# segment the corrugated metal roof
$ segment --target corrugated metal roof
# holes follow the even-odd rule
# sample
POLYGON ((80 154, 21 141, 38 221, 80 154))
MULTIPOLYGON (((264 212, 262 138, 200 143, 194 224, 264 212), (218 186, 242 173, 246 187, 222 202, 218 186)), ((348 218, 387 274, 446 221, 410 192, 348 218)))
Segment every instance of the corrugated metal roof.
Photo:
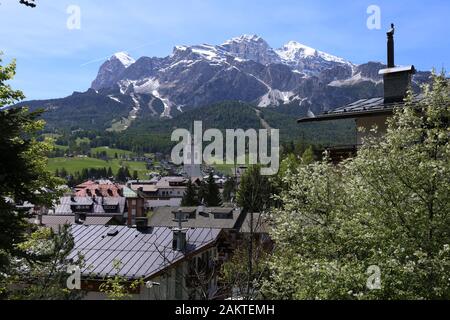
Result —
MULTIPOLYGON (((58 225, 71 224, 75 224, 75 217, 66 215, 66 216, 46 215, 42 216, 42 224, 47 226, 58 225)), ((87 216, 85 222, 84 220, 83 224, 88 225, 105 225, 114 217, 108 216, 87 216)))
POLYGON ((186 255, 191 254, 207 247, 216 241, 221 230, 212 228, 196 228, 187 230, 187 247, 185 252, 176 251, 172 249, 173 231, 167 227, 159 227, 149 228, 144 231, 124 226, 91 226, 73 225, 70 230, 75 242, 75 246, 68 258, 76 259, 79 252, 84 258, 84 266, 82 270, 83 276, 93 278, 101 278, 109 276, 119 275, 128 278, 149 278, 174 263, 183 259, 186 255), (116 236, 108 236, 108 231, 118 230, 116 236), (114 268, 115 261, 120 261, 120 266, 118 270, 114 268))
MULTIPOLYGON (((358 100, 349 104, 337 108, 332 110, 326 111, 319 115, 314 117, 306 117, 298 119, 297 122, 305 122, 320 121, 337 119, 348 118, 353 118, 375 114, 388 114, 392 113, 394 107, 400 107, 404 105, 404 102, 384 103, 384 97, 376 97, 378 98, 362 99, 358 100)), ((416 94, 414 97, 414 102, 418 102, 423 99, 423 94, 416 94)))

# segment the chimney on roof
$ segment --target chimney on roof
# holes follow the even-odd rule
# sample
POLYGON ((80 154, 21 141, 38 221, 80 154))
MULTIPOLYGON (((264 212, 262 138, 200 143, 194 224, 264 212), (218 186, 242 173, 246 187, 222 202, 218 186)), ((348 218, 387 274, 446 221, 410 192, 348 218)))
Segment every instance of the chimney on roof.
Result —
POLYGON ((180 209, 175 213, 175 217, 174 221, 178 222, 178 226, 172 229, 173 233, 173 239, 172 246, 173 250, 180 251, 185 251, 187 243, 186 238, 187 230, 189 229, 185 228, 182 228, 182 222, 184 222, 188 221, 185 216, 181 209, 180 209))
POLYGON ((388 68, 392 68, 395 67, 394 60, 394 34, 395 30, 394 25, 395 24, 391 23, 391 28, 387 33, 387 64, 388 68))
POLYGON ((390 29, 387 33, 387 68, 379 71, 379 75, 383 75, 384 95, 384 103, 390 103, 403 102, 408 90, 411 86, 412 76, 415 72, 415 69, 413 65, 404 67, 395 67, 394 50, 394 34, 395 30, 393 22, 390 29))

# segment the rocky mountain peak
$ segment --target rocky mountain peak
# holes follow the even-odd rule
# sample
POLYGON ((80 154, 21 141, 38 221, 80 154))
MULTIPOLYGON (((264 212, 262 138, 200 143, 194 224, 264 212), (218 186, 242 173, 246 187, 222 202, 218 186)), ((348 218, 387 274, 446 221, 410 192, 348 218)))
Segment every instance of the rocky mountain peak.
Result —
POLYGON ((119 52, 114 54, 106 61, 102 64, 99 70, 98 74, 96 78, 92 83, 91 88, 97 90, 104 88, 108 88, 113 86, 116 82, 121 73, 136 61, 127 54, 128 53, 123 52, 119 52))
POLYGON ((113 60, 117 60, 126 68, 127 68, 136 61, 127 53, 125 52, 118 52, 114 54, 109 58, 109 61, 113 60))
POLYGON ((224 42, 219 47, 234 56, 241 59, 250 60, 266 65, 272 63, 276 63, 280 62, 278 57, 275 52, 264 39, 259 36, 255 35, 241 35, 241 36, 233 38, 224 42))

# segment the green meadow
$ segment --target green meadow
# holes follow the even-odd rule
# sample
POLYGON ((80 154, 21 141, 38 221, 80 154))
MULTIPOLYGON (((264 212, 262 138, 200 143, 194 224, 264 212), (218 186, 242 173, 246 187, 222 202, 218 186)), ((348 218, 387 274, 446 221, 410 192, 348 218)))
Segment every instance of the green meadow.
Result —
POLYGON ((146 168, 145 162, 125 161, 118 159, 113 159, 108 161, 99 159, 86 157, 87 158, 77 157, 70 158, 68 157, 58 157, 56 158, 50 158, 48 162, 48 168, 51 172, 55 172, 57 168, 59 170, 65 168, 69 174, 70 173, 80 172, 85 168, 94 168, 98 169, 103 168, 109 168, 110 166, 115 175, 121 166, 128 167, 131 174, 133 171, 137 171, 140 179, 144 179, 148 177, 146 173, 150 172, 146 168))
POLYGON ((106 152, 107 156, 110 158, 114 158, 116 153, 118 156, 125 155, 132 155, 133 153, 133 152, 125 150, 113 148, 110 148, 106 146, 101 147, 91 148, 91 154, 95 154, 98 152, 106 152))

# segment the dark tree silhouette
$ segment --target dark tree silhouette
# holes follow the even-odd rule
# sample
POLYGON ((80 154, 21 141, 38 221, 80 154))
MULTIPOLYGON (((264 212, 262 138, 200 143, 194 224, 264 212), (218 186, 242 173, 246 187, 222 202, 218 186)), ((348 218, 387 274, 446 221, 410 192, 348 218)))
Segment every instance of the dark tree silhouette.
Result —
POLYGON ((32 8, 36 7, 36 5, 35 0, 20 0, 19 2, 20 4, 24 4, 25 6, 32 7, 32 8))
POLYGON ((198 201, 196 186, 192 183, 190 179, 188 181, 186 190, 182 199, 181 204, 183 206, 197 206, 199 203, 199 199, 198 201))
POLYGON ((215 182, 212 171, 210 173, 206 182, 203 186, 203 189, 202 196, 206 205, 210 207, 217 206, 221 206, 222 204, 222 200, 220 194, 219 188, 215 182))

